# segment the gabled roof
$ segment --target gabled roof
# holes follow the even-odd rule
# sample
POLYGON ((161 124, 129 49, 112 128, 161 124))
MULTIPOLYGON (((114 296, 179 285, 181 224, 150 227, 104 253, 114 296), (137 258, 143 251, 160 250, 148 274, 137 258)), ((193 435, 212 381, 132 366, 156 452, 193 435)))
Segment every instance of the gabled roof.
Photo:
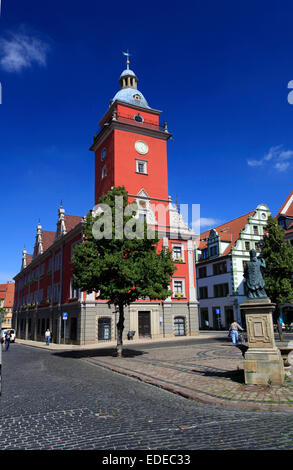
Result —
POLYGON ((42 230, 42 236, 43 252, 44 252, 54 243, 56 232, 54 231, 48 231, 42 230))
POLYGON ((289 195, 279 211, 276 216, 276 218, 278 218, 282 215, 289 217, 293 217, 293 189, 292 191, 289 195))
POLYGON ((27 266, 32 262, 33 256, 32 254, 27 254, 26 257, 26 264, 27 266))
POLYGON ((6 286, 7 286, 6 295, 4 301, 4 308, 9 308, 13 306, 14 296, 15 284, 12 282, 8 282, 6 286))
POLYGON ((5 284, 0 284, 0 299, 2 299, 4 300, 3 307, 5 308, 9 308, 13 306, 14 294, 15 287, 15 283, 13 282, 8 282, 5 284))
POLYGON ((33 254, 27 254, 24 248, 23 254, 22 269, 24 269, 30 265, 34 259, 43 254, 56 242, 63 236, 67 234, 71 231, 78 225, 83 221, 83 217, 78 216, 66 215, 61 203, 58 213, 57 230, 53 231, 43 230, 39 221, 37 228, 37 232, 35 245, 33 254), (61 223, 63 228, 64 229, 60 230, 61 223))
POLYGON ((83 218, 79 216, 66 215, 65 213, 64 219, 65 217, 65 221, 66 231, 68 232, 71 230, 82 221, 83 218))
MULTIPOLYGON (((234 247, 239 238, 240 233, 245 227, 248 222, 249 216, 253 216, 255 213, 255 211, 252 211, 242 216, 225 223, 214 228, 218 234, 222 242, 229 243, 221 256, 225 256, 230 253, 232 247, 234 247)), ((198 248, 201 250, 207 248, 207 240, 209 237, 211 229, 207 231, 200 234, 200 242, 198 248)))

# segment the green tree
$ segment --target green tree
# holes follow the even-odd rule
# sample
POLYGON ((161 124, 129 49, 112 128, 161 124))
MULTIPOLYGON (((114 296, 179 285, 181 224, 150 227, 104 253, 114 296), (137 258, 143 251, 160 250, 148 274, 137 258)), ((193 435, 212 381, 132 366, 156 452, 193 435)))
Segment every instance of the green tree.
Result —
POLYGON ((0 318, 1 324, 3 322, 5 314, 5 309, 4 308, 0 308, 0 318))
POLYGON ((284 238, 284 230, 278 223, 277 219, 269 216, 266 230, 267 232, 264 238, 264 247, 262 253, 262 255, 266 263, 266 267, 264 271, 265 289, 268 296, 276 306, 274 314, 274 317, 277 322, 280 339, 282 342, 283 340, 282 330, 280 322, 280 306, 285 303, 289 302, 293 302, 293 248, 284 238))
POLYGON ((74 267, 73 273, 75 285, 87 293, 96 292, 97 298, 107 300, 109 305, 114 305, 119 314, 119 320, 117 324, 117 356, 122 357, 123 343, 122 338, 124 327, 124 309, 131 303, 141 298, 148 298, 152 300, 165 300, 170 294, 170 279, 175 270, 170 251, 166 248, 158 252, 158 234, 154 231, 151 238, 145 222, 139 222, 134 217, 137 210, 136 204, 128 205, 128 194, 124 187, 116 187, 100 198, 99 205, 102 209, 101 213, 93 218, 92 212, 88 213, 83 225, 83 242, 75 246, 73 259, 74 267))

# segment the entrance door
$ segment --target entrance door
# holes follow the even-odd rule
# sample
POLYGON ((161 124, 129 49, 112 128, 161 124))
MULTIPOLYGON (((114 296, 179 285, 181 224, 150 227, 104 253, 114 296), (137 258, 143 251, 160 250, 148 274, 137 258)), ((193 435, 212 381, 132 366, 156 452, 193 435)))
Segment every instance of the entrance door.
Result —
POLYGON ((139 336, 142 337, 151 337, 151 329, 150 312, 140 311, 142 312, 138 312, 138 322, 139 336))
POLYGON ((176 317, 174 320, 174 335, 177 336, 185 336, 185 318, 183 317, 176 317))
POLYGON ((227 327, 231 326, 230 325, 234 320, 234 316, 233 307, 225 307, 225 326, 227 327))
POLYGON ((111 340, 111 319, 109 318, 100 318, 98 321, 98 340, 111 340))

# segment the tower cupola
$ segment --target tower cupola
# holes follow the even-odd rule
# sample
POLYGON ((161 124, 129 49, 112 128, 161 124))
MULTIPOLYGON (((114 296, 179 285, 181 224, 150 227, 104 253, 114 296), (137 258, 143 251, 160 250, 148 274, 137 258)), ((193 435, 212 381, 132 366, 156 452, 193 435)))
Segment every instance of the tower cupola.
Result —
POLYGON ((129 63, 130 65, 129 59, 130 53, 122 53, 127 56, 126 68, 121 74, 119 79, 120 87, 120 91, 117 92, 113 99, 110 103, 112 104, 116 100, 125 102, 136 106, 140 106, 146 108, 150 108, 146 100, 141 92, 137 89, 137 85, 138 79, 134 71, 129 68, 129 63))

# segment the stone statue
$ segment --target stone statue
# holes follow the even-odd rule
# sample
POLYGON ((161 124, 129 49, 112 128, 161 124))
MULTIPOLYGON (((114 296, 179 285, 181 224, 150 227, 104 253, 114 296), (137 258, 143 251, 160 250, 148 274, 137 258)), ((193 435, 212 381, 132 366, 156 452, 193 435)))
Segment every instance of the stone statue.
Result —
POLYGON ((264 289, 265 283, 264 279, 263 279, 261 271, 261 267, 265 268, 266 264, 264 260, 260 255, 258 258, 256 252, 253 248, 250 252, 250 259, 247 263, 244 270, 244 276, 246 280, 247 290, 247 298, 267 298, 267 295, 264 289))

